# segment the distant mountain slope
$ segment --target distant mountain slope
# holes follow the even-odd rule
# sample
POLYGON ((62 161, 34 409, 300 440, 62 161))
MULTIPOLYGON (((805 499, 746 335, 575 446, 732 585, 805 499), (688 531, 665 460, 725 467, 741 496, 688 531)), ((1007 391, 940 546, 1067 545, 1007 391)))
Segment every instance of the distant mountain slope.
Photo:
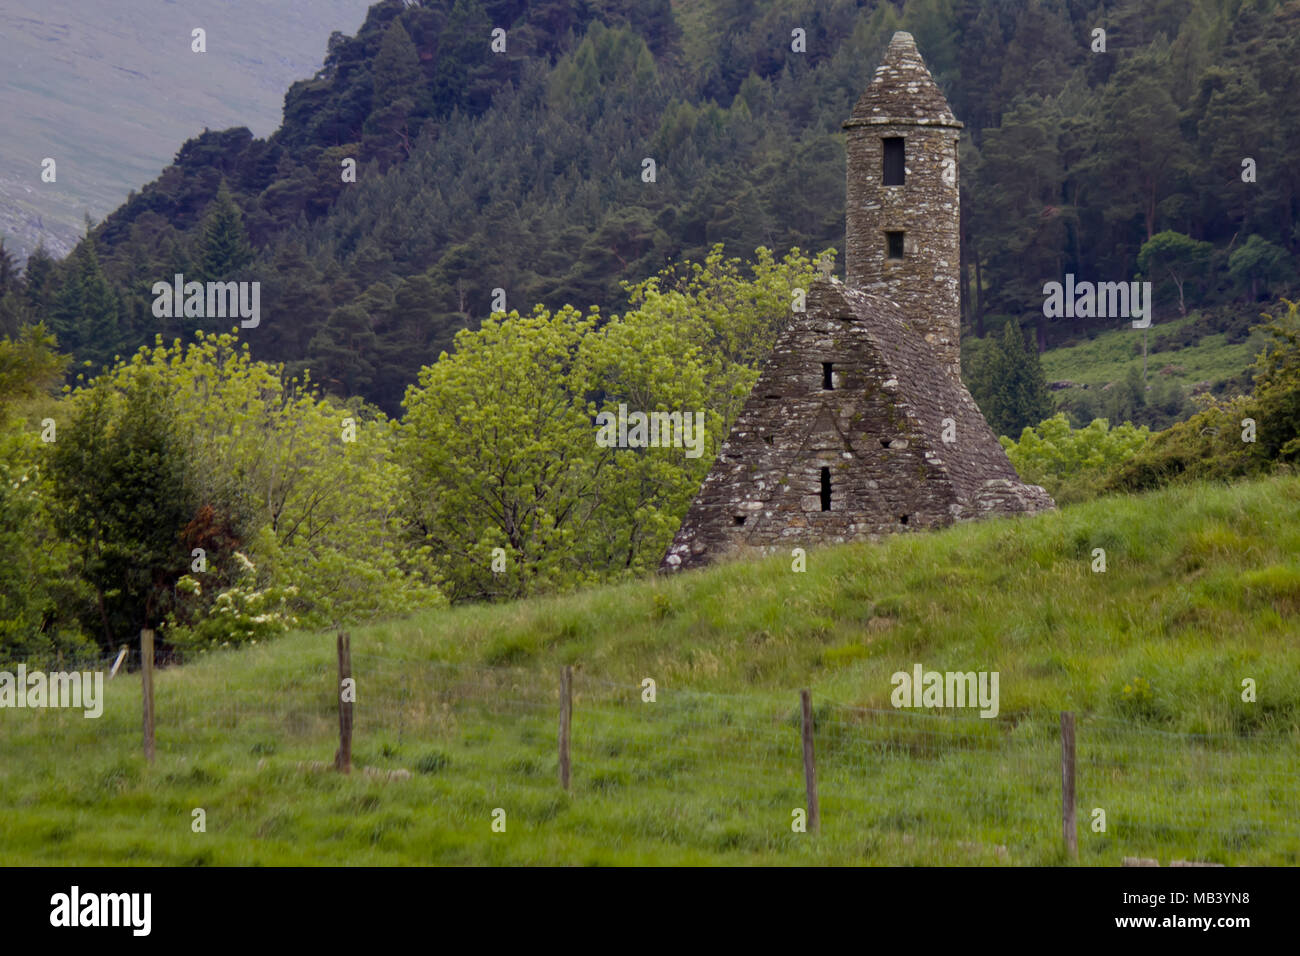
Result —
POLYGON ((0 234, 21 261, 42 240, 57 256, 68 253, 84 230, 84 213, 100 220, 170 163, 180 143, 204 130, 243 125, 264 136, 279 125, 284 92, 291 83, 318 70, 331 31, 355 29, 364 17, 369 0, 300 0, 271 3, 260 0, 168 0, 162 3, 138 0, 11 0, 0 7, 0 60, 5 66, 0 101, 5 133, 0 139, 0 234), (58 184, 42 184, 39 174, 43 157, 54 157, 58 164, 58 184), (191 53, 191 31, 198 26, 207 32, 207 53, 191 53))

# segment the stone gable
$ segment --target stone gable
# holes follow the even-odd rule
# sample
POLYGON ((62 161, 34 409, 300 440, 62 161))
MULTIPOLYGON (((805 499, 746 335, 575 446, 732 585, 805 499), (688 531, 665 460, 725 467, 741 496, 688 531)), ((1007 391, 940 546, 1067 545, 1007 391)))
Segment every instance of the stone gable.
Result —
POLYGON ((981 516, 1039 510, 1053 505, 1041 487, 1023 485, 965 387, 943 371, 932 350, 893 302, 822 279, 810 291, 808 312, 795 316, 784 330, 663 561, 664 569, 692 567, 729 553, 840 542, 937 527, 981 516), (946 428, 953 441, 943 441, 946 428))

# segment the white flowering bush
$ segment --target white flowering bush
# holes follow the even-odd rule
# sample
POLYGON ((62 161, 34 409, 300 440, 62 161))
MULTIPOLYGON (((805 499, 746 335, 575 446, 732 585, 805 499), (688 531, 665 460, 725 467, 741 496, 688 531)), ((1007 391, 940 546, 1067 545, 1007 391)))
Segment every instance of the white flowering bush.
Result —
MULTIPOLYGON (((237 551, 232 554, 235 583, 219 591, 201 619, 187 626, 176 625, 174 617, 166 638, 177 647, 202 653, 215 648, 251 644, 277 636, 299 623, 290 608, 297 593, 297 587, 270 584, 259 587, 257 568, 246 555, 237 551)), ((202 600, 203 582, 191 575, 185 575, 177 581, 178 603, 202 600)))

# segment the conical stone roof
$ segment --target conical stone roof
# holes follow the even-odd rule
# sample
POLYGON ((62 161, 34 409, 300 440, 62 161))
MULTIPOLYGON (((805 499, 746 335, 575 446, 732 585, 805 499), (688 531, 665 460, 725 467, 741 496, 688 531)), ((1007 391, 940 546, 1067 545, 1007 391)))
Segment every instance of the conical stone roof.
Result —
POLYGON ((1043 488, 1022 484, 998 440, 961 381, 947 373, 920 328, 892 300, 819 277, 808 292, 806 312, 790 318, 660 565, 665 571, 698 566, 729 552, 863 539, 903 531, 939 527, 992 514, 1028 513, 1054 507, 1043 488), (818 500, 824 488, 831 501, 818 500))
POLYGON ((934 81, 919 52, 911 34, 899 31, 895 33, 873 80, 858 101, 845 127, 884 124, 963 127, 952 112, 944 96, 934 81))

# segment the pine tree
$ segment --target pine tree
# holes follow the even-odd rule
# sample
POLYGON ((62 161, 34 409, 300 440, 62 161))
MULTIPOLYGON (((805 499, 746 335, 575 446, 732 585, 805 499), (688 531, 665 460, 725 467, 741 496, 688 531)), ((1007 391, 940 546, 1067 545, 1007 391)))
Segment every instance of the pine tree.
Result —
POLYGON ((228 281, 237 272, 252 261, 253 255, 242 221, 242 216, 229 190, 223 182, 206 215, 203 227, 203 240, 199 262, 202 273, 201 281, 228 281))
POLYGON ((439 48, 433 78, 434 102, 439 113, 446 115, 457 109, 477 115, 490 103, 492 92, 493 56, 485 40, 494 26, 478 0, 455 0, 446 25, 439 37, 439 48))
POLYGON ((12 255, 5 247, 3 237, 0 237, 0 336, 16 336, 26 316, 25 283, 12 255))
POLYGON ((997 434, 1017 437, 1025 427, 1036 425, 1052 415, 1053 403, 1047 386, 1037 352, 1027 348, 1022 332, 1014 321, 1008 321, 991 357, 990 376, 993 390, 987 411, 989 423, 997 434))
POLYGON ((426 100, 426 85, 421 71, 418 51, 400 20, 393 20, 386 30, 374 65, 372 111, 365 125, 364 147, 366 156, 378 158, 382 172, 391 162, 409 157, 416 141, 421 123, 416 116, 420 102, 426 100))
POLYGON ((409 34, 399 19, 394 19, 386 29, 373 67, 373 83, 376 108, 386 105, 401 97, 414 97, 422 82, 418 52, 409 34))
POLYGON ((31 310, 38 320, 48 318, 52 309, 56 278, 55 273, 56 268, 54 259, 41 243, 29 256, 23 274, 25 285, 24 295, 31 310))
POLYGON ((185 451, 178 436, 173 402, 164 385, 151 372, 143 372, 130 382, 122 402, 113 402, 109 385, 98 385, 75 410, 50 457, 55 523, 61 533, 76 546, 82 559, 82 576, 97 590, 100 632, 106 650, 161 620, 173 585, 188 563, 188 554, 180 545, 179 535, 192 511, 185 451))
POLYGON ((121 347, 120 304, 118 295, 105 276, 100 265, 93 240, 88 237, 78 245, 71 258, 69 271, 55 299, 51 324, 61 348, 72 352, 79 361, 90 361, 93 367, 99 367, 112 358, 121 347))
POLYGON ((376 338, 371 317, 361 305, 354 303, 335 309, 309 345, 309 362, 314 380, 318 380, 329 390, 342 396, 366 393, 374 382, 376 371, 373 359, 376 351, 376 338))
POLYGON ((0 297, 11 291, 21 291, 21 276, 13 255, 5 247, 4 238, 0 236, 0 297))

